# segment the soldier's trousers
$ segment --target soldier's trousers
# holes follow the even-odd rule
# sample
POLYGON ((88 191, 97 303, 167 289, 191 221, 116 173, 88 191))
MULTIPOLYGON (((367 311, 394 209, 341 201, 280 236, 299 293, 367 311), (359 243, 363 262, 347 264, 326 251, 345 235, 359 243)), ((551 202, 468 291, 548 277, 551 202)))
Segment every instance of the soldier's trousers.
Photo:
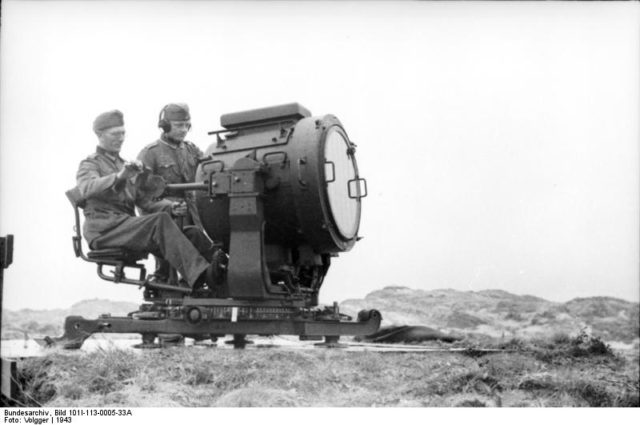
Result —
POLYGON ((130 217, 120 224, 92 241, 92 249, 119 248, 125 248, 136 251, 148 252, 165 259, 193 286, 198 279, 210 264, 202 255, 207 255, 202 238, 208 239, 205 234, 199 235, 197 231, 188 233, 192 241, 180 230, 169 214, 162 212, 136 217, 130 217), (198 245, 203 252, 199 251, 194 244, 198 245))
MULTIPOLYGON (((174 221, 177 225, 204 257, 205 259, 209 260, 213 257, 214 247, 213 243, 209 238, 199 227, 195 225, 189 213, 186 216, 173 218, 174 221)), ((163 258, 155 255, 155 270, 154 274, 161 280, 168 280, 170 276, 170 270, 171 264, 163 258)))
MULTIPOLYGON (((199 228, 195 226, 187 226, 181 229, 185 235, 198 250, 205 259, 209 261, 212 257, 214 252, 214 245, 205 233, 199 228)), ((167 280, 170 275, 170 270, 171 264, 162 257, 158 256, 154 256, 156 265, 154 274, 162 280, 167 280)))

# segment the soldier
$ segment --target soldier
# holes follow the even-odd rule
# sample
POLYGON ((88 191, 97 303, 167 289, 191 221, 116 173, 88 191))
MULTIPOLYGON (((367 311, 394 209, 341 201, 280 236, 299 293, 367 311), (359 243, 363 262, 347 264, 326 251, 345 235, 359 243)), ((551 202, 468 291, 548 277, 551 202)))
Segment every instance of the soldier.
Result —
MULTIPOLYGON (((189 108, 185 103, 171 103, 163 107, 159 115, 158 127, 162 129, 162 133, 159 139, 146 146, 138 155, 138 159, 155 174, 161 176, 167 184, 194 182, 198 161, 204 154, 194 143, 184 140, 191 127, 189 108)), ((177 223, 188 236, 191 232, 204 233, 203 228, 197 209, 193 192, 185 192, 184 197, 168 197, 164 199, 180 203, 182 208, 186 210, 185 214, 178 217, 177 223)), ((156 269, 155 274, 158 279, 165 280, 169 278, 169 264, 161 258, 156 257, 156 269)), ((211 251, 214 245, 211 243, 211 251)))
POLYGON ((96 151, 81 162, 77 174, 77 185, 86 203, 84 210, 85 219, 83 233, 91 249, 120 248, 148 252, 166 259, 184 278, 191 288, 196 289, 206 285, 207 272, 211 273, 213 267, 205 257, 210 243, 206 235, 193 232, 188 239, 171 218, 184 213, 184 208, 180 203, 169 200, 156 201, 139 189, 140 185, 137 179, 142 179, 142 165, 138 162, 125 162, 119 155, 125 134, 123 115, 119 110, 113 110, 99 115, 92 124, 99 141, 96 151), (136 218, 134 205, 150 214, 136 218))

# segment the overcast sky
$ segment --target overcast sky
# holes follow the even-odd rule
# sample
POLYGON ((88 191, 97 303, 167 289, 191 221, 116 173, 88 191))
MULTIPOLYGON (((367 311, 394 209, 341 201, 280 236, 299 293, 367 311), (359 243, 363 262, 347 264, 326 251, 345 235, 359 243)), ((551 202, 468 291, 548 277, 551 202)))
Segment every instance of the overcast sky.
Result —
POLYGON ((157 117, 163 104, 183 101, 191 106, 193 128, 188 138, 204 149, 214 140, 205 132, 219 128, 220 114, 296 101, 316 115, 335 114, 358 147, 356 157, 361 174, 368 182, 369 196, 363 200, 362 241, 334 261, 319 297, 325 303, 358 297, 391 284, 427 290, 445 288, 464 290, 500 289, 564 302, 576 297, 610 296, 639 301, 639 119, 640 9, 638 3, 511 2, 469 3, 414 2, 282 3, 156 2, 27 2, 6 0, 2 2, 0 121, 0 235, 15 234, 14 264, 5 271, 5 308, 63 308, 88 297, 141 302, 141 292, 129 285, 118 286, 99 280, 92 265, 74 257, 71 242, 74 214, 63 193, 74 185, 78 162, 94 150, 97 140, 90 127, 97 114, 115 108, 124 111, 127 134, 122 156, 130 159, 158 136, 157 117))

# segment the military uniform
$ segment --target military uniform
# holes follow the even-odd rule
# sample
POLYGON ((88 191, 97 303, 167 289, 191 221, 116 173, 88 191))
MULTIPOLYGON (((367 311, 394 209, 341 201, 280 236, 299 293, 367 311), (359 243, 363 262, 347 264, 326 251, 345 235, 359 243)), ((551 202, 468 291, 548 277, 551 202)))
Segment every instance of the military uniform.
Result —
MULTIPOLYGON (((155 174, 161 176, 167 184, 184 183, 191 183, 195 181, 196 172, 198 161, 203 155, 202 151, 194 144, 188 141, 183 141, 178 144, 167 141, 164 134, 161 138, 146 146, 138 155, 138 159, 155 174)), ((202 225, 195 202, 195 197, 193 192, 185 192, 185 197, 168 197, 164 199, 178 202, 185 201, 187 205, 188 213, 184 218, 183 225, 195 225, 202 230, 202 225)))
POLYGON ((143 174, 129 180, 118 180, 117 173, 124 168, 124 161, 116 154, 111 154, 97 146, 97 151, 81 162, 77 174, 77 185, 86 203, 84 210, 85 220, 83 227, 83 233, 92 249, 99 249, 119 247, 148 252, 166 259, 193 286, 210 264, 202 255, 207 255, 207 246, 208 238, 202 233, 193 232, 188 239, 173 221, 170 214, 172 201, 168 200, 156 201, 139 189, 140 184, 136 185, 136 179, 145 179, 143 174), (135 206, 149 213, 148 215, 135 217, 135 206))

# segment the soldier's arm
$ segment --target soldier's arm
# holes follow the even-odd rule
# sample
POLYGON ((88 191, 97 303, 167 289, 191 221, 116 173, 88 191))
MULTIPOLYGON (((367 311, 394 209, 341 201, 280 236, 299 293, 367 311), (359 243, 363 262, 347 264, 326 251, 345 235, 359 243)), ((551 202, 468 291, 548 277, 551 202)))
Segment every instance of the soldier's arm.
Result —
POLYGON ((186 143, 187 143, 189 150, 190 154, 194 156, 197 160, 203 158, 204 154, 202 150, 196 145, 192 142, 187 141, 186 143))
POLYGON ((147 214, 151 213, 160 212, 166 212, 171 214, 173 201, 167 200, 166 199, 156 200, 147 195, 143 195, 136 200, 136 204, 140 209, 143 212, 147 214))
POLYGON ((82 197, 86 199, 100 194, 110 190, 116 190, 117 178, 117 173, 112 173, 105 176, 101 176, 99 170, 99 164, 91 159, 85 159, 80 164, 76 177, 77 185, 82 197))
MULTIPOLYGON (((151 195, 143 190, 139 190, 137 193, 136 204, 141 211, 146 214, 157 212, 164 212, 171 213, 171 207, 173 203, 172 201, 162 199, 158 200, 154 199, 151 195)), ((146 147, 139 152, 137 159, 143 163, 152 173, 156 173, 156 166, 155 155, 152 150, 146 147)))
POLYGON ((164 212, 171 213, 171 207, 173 203, 172 201, 164 199, 159 200, 154 198, 154 191, 147 188, 144 179, 148 178, 149 174, 138 175, 139 179, 136 182, 136 198, 135 200, 136 206, 140 209, 142 213, 147 214, 157 212, 164 212))
POLYGON ((202 150, 197 146, 194 144, 195 151, 197 155, 198 160, 199 159, 203 158, 204 154, 202 150))
POLYGON ((142 149, 138 155, 137 159, 142 162, 145 166, 155 172, 156 166, 155 162, 155 158, 151 151, 146 147, 142 149))

